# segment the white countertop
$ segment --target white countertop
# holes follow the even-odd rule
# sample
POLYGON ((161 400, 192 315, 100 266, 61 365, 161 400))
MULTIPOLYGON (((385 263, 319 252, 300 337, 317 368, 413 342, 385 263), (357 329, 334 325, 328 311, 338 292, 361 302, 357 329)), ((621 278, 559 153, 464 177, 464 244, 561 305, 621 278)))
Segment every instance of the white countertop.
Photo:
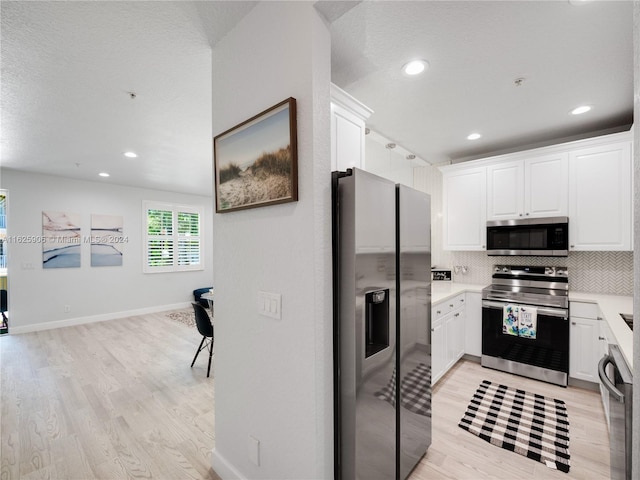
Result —
POLYGON ((569 300, 590 303, 594 303, 598 305, 603 315, 603 319, 607 322, 630 368, 633 370, 633 333, 626 324, 619 314, 622 313, 628 313, 633 314, 633 297, 629 296, 606 295, 584 292, 577 292, 569 291, 569 300))
POLYGON ((487 285, 469 284, 458 283, 447 281, 432 281, 432 303, 434 304, 455 296, 464 292, 472 292, 481 293, 482 289, 487 285))

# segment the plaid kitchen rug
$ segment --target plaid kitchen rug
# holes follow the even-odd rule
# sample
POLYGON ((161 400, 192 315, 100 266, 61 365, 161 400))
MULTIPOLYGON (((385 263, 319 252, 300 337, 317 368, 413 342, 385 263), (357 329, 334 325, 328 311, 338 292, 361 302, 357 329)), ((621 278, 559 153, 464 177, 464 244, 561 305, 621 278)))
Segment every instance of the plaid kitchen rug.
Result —
MULTIPOLYGON (((422 363, 418 363, 408 374, 403 377, 401 386, 402 406, 408 410, 415 413, 426 416, 431 416, 431 371, 430 367, 422 363)), ((387 385, 381 390, 375 393, 376 397, 389 403, 395 407, 396 371, 394 367, 391 378, 387 385)))
POLYGON ((565 402, 501 385, 484 380, 479 386, 459 424, 460 427, 490 443, 540 462, 551 468, 568 473, 570 466, 568 420, 565 402))

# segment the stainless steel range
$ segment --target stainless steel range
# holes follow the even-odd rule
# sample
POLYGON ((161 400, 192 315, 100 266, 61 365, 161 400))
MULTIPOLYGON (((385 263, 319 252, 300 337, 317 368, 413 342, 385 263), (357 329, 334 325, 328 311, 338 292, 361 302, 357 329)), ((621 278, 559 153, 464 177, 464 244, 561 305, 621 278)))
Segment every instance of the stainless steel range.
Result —
POLYGON ((482 353, 481 362, 483 366, 537 379, 563 386, 567 386, 569 366, 569 319, 568 276, 567 267, 548 267, 495 265, 491 285, 482 290, 482 353))

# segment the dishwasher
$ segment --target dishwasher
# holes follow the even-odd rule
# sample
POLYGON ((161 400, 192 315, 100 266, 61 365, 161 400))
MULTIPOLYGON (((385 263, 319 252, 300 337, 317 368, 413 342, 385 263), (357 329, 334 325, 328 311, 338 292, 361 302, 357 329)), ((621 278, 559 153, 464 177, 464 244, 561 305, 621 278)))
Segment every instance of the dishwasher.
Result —
POLYGON ((609 398, 610 442, 610 462, 611 480, 632 480, 632 392, 633 380, 631 372, 618 346, 609 344, 609 353, 600 360, 598 367, 598 372, 600 380, 608 392, 609 398))

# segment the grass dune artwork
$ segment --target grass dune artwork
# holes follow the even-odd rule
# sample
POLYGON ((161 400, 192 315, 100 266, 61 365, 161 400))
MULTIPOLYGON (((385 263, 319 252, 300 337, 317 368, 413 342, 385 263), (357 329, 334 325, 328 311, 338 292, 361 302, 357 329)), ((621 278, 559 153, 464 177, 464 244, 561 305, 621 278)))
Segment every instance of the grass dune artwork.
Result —
POLYGON ((216 191, 216 211, 219 213, 297 200, 297 160, 295 99, 289 98, 252 118, 215 137, 214 142, 214 152, 216 191))

